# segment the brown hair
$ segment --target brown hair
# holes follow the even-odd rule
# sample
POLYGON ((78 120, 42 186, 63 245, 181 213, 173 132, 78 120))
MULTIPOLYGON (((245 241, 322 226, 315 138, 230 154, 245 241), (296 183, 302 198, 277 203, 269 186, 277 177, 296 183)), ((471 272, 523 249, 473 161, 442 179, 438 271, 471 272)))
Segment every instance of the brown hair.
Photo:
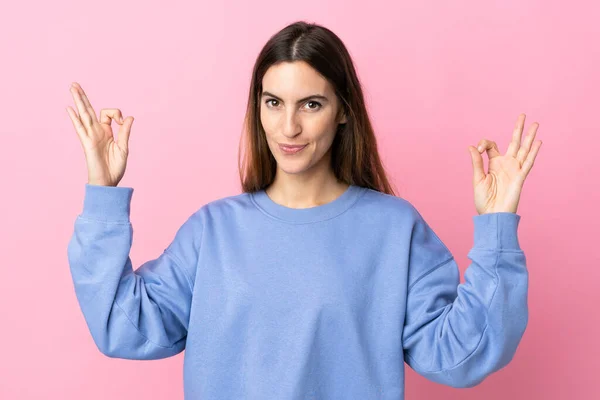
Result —
POLYGON ((238 168, 243 192, 252 192, 263 189, 270 185, 275 178, 276 162, 269 148, 260 119, 260 100, 262 92, 262 80, 268 68, 277 63, 284 62, 303 61, 307 63, 322 75, 331 83, 347 117, 347 123, 338 125, 338 130, 331 146, 331 160, 333 172, 339 181, 394 195, 378 153, 375 135, 366 108, 362 90, 350 56, 344 44, 331 30, 317 24, 298 21, 287 26, 271 37, 258 56, 253 69, 246 112, 238 157, 238 168), (242 157, 242 145, 246 149, 242 157))

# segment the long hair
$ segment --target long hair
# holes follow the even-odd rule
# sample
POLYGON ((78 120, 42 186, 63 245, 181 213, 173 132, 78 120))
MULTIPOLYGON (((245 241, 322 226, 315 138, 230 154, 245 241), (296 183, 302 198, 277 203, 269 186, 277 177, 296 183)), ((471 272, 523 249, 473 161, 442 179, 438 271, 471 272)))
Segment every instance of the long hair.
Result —
POLYGON ((269 67, 281 62, 304 61, 326 78, 334 88, 337 97, 347 116, 347 123, 339 124, 331 149, 331 166, 337 179, 342 182, 368 188, 389 194, 395 195, 387 177, 378 152, 375 135, 366 108, 362 90, 349 53, 340 38, 330 30, 317 24, 298 21, 287 26, 271 37, 259 54, 253 69, 243 130, 238 155, 238 167, 243 192, 253 192, 264 189, 274 181, 276 170, 276 161, 269 148, 260 118, 260 100, 262 92, 262 80, 269 67))

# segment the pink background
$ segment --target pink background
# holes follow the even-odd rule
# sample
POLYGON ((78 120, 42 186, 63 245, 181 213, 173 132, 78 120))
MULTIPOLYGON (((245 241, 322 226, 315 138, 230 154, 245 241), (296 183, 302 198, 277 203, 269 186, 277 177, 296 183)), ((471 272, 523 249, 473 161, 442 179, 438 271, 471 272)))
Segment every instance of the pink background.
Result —
POLYGON ((159 361, 134 361, 106 358, 95 347, 76 300, 67 261, 67 244, 82 206, 87 172, 82 148, 64 107, 74 104, 68 89, 72 80, 81 83, 96 110, 115 107, 134 117, 127 173, 119 185, 134 187, 131 219, 135 230, 131 256, 135 267, 161 253, 185 219, 206 202, 238 193, 237 152, 252 65, 267 38, 291 22, 302 19, 323 24, 338 34, 348 47, 362 81, 383 160, 400 194, 415 204, 453 252, 463 273, 470 261, 466 258, 473 241, 472 163, 467 148, 483 138, 495 140, 504 154, 518 115, 526 112, 526 130, 534 122, 540 122, 537 138, 544 142, 521 197, 519 239, 526 253, 530 275, 530 321, 513 362, 473 389, 455 389, 430 382, 407 368, 406 399, 599 399, 599 354, 600 193, 599 136, 600 8, 596 2, 530 1, 368 2, 349 5, 347 1, 291 2, 253 1, 86 2, 61 0, 53 2, 8 2, 0 14, 0 113, 2 193, 0 197, 2 250, 0 392, 1 399, 158 399, 183 397, 183 354, 159 361))

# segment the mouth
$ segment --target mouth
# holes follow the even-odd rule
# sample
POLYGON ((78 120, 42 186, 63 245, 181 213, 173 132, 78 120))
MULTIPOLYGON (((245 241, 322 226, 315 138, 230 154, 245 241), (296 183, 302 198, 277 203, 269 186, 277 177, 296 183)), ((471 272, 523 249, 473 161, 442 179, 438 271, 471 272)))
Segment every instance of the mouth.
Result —
POLYGON ((279 147, 284 154, 290 155, 299 153, 302 150, 306 147, 307 147, 307 144, 303 145, 289 145, 279 144, 279 147))

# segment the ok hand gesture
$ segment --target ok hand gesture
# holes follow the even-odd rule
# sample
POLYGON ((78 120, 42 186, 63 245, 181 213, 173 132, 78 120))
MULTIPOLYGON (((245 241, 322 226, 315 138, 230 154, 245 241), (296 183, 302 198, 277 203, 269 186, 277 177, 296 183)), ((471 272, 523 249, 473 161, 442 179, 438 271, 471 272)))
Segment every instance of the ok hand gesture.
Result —
POLYGON ((119 109, 101 109, 100 114, 100 120, 97 119, 95 112, 81 86, 77 83, 73 83, 70 89, 79 113, 75 112, 71 107, 66 107, 84 150, 88 171, 88 184, 108 186, 116 186, 123 177, 127 163, 129 135, 134 118, 128 117, 124 119, 119 109), (111 124, 112 120, 121 126, 118 133, 117 141, 114 140, 111 124))
POLYGON ((526 114, 520 114, 513 132, 511 141, 506 153, 501 155, 494 141, 483 139, 479 142, 478 147, 469 146, 474 171, 473 182, 476 211, 480 214, 502 212, 516 213, 521 192, 525 179, 533 166, 536 157, 542 143, 540 140, 533 143, 539 124, 535 123, 529 128, 529 132, 522 144, 521 139, 526 114), (489 158, 488 173, 486 174, 483 167, 483 159, 480 153, 486 150, 489 158))

